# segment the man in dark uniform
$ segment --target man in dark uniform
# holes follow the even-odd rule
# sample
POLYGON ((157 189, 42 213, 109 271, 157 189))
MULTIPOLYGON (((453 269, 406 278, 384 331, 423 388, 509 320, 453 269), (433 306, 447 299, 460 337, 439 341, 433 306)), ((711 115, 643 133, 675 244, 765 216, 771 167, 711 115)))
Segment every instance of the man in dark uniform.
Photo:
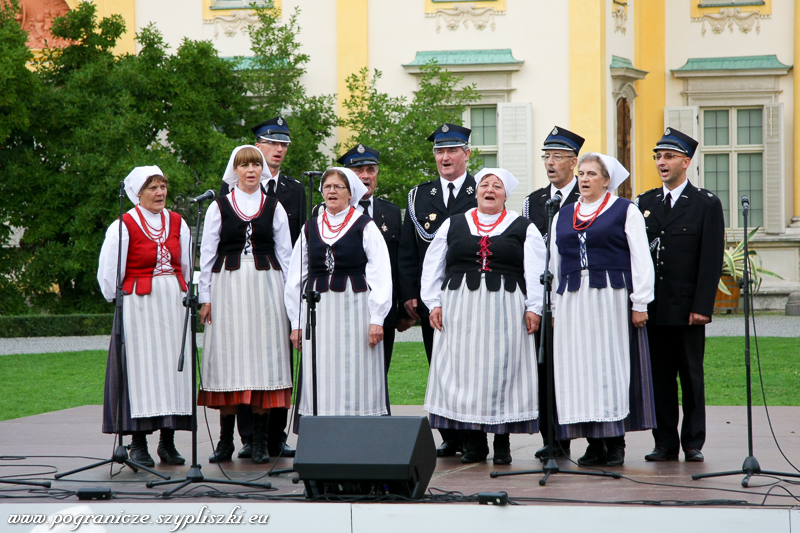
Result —
MULTIPOLYGON (((291 140, 287 122, 282 116, 277 116, 252 128, 255 138, 255 144, 261 151, 268 165, 262 169, 261 185, 267 195, 276 197, 283 207, 287 214, 292 243, 295 243, 306 220, 307 209, 305 188, 296 180, 280 172, 280 168, 291 140)), ((267 434, 268 452, 270 456, 294 457, 295 451, 286 444, 286 428, 288 417, 288 409, 274 408, 270 410, 267 434)), ((238 454, 239 458, 251 458, 252 426, 252 409, 248 406, 240 404, 237 414, 237 424, 243 446, 238 454)), ((229 193, 228 183, 223 182, 220 187, 220 197, 229 193)), ((211 455, 209 462, 216 462, 215 454, 211 455)))
MULTIPOLYGON (((400 293, 408 316, 413 319, 420 319, 423 339, 427 357, 430 364, 434 330, 429 323, 429 311, 420 299, 420 281, 425 254, 429 245, 442 223, 450 216, 463 213, 477 205, 475 194, 476 183, 473 176, 467 173, 466 168, 470 152, 468 141, 471 130, 457 125, 445 123, 427 138, 434 143, 434 152, 439 178, 419 184, 411 189, 408 196, 408 205, 403 226, 399 256, 400 278, 400 293)), ((440 430, 444 442, 437 451, 437 456, 453 456, 459 450, 458 431, 449 429, 440 430)))
MULTIPOLYGON (((548 218, 545 204, 558 192, 562 195, 561 207, 576 202, 580 195, 574 173, 577 164, 579 152, 585 140, 567 129, 555 126, 544 142, 542 159, 546 169, 550 185, 535 191, 526 197, 523 204, 523 216, 530 219, 547 241, 547 229, 548 218)), ((539 426, 543 439, 547 439, 547 432, 549 421, 548 408, 547 373, 546 364, 540 364, 538 370, 539 400, 539 426)), ((557 441, 552 454, 556 457, 570 454, 570 439, 557 441)), ((547 444, 535 452, 535 457, 543 459, 548 455, 547 444)), ((539 333, 537 331, 536 338, 538 346, 539 333)))
POLYGON ((653 380, 657 428, 653 430, 655 449, 644 457, 649 461, 677 460, 682 447, 686 461, 699 462, 704 460, 701 450, 705 440, 705 409, 703 364, 705 341, 705 325, 711 321, 717 287, 721 273, 724 245, 724 217, 720 200, 708 190, 695 188, 687 179, 686 172, 698 144, 694 139, 673 128, 668 128, 654 149, 654 157, 663 185, 640 195, 635 201, 644 217, 655 270, 655 298, 648 308, 649 320, 647 324, 653 380), (677 381, 678 376, 681 384, 683 419, 680 436, 677 429, 679 420, 677 381))
POLYGON ((395 337, 395 330, 404 331, 414 322, 406 316, 399 293, 399 279, 398 258, 402 221, 400 208, 392 202, 375 196, 379 166, 379 152, 367 146, 359 144, 340 157, 337 161, 345 167, 353 170, 367 188, 367 192, 360 201, 357 209, 373 219, 383 236, 388 248, 392 270, 393 292, 392 308, 384 321, 384 365, 387 376, 389 370, 395 337))

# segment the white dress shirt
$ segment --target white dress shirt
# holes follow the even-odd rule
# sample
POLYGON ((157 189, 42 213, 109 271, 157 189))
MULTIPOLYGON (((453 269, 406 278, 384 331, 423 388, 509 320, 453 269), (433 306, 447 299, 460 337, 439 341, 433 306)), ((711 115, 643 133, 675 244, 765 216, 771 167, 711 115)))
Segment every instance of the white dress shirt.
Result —
POLYGON ((457 198, 460 190, 462 186, 466 179, 467 174, 466 170, 462 175, 454 180, 449 181, 440 176, 440 180, 442 188, 443 196, 443 200, 446 207, 450 207, 446 204, 448 204, 450 189, 449 191, 448 185, 452 183, 454 186, 453 195, 457 198))
MULTIPOLYGON (((198 286, 198 300, 200 304, 210 303, 212 268, 217 256, 217 251, 220 240, 221 226, 221 215, 217 202, 211 202, 205 217, 201 247, 200 267, 201 271, 198 286)), ((275 210, 272 224, 275 249, 275 255, 281 268, 281 272, 285 282, 291 254, 291 239, 288 222, 288 217, 280 202, 276 202, 275 210)), ((235 185, 227 196, 219 201, 232 201, 235 194, 237 206, 245 216, 252 216, 257 213, 261 205, 262 194, 260 189, 251 194, 244 192, 235 185)))
MULTIPOLYGON (((426 252, 421 279, 421 299, 430 310, 442 306, 441 299, 442 292, 441 285, 445 278, 447 246, 447 237, 452 216, 443 223, 426 252)), ((527 292, 525 300, 526 310, 541 315, 542 311, 543 287, 540 282, 540 277, 544 270, 546 249, 542 236, 534 224, 530 224, 527 229, 524 247, 524 274, 527 292)), ((505 219, 487 235, 491 237, 504 232, 519 215, 513 211, 508 211, 505 219)), ((478 209, 472 208, 462 215, 453 216, 465 216, 472 236, 480 236, 472 218, 472 213, 478 209)), ((488 215, 478 212, 478 218, 481 224, 491 224, 497 221, 501 214, 488 215)))
POLYGON ((562 198, 560 204, 562 207, 566 199, 575 187, 577 183, 577 178, 573 177, 573 179, 566 186, 561 189, 556 188, 552 183, 550 186, 550 197, 553 198, 557 192, 561 192, 562 198))
POLYGON ((670 206, 674 206, 688 183, 688 180, 684 180, 682 184, 678 185, 676 188, 671 191, 665 186, 667 185, 662 185, 662 188, 664 196, 662 199, 662 203, 665 202, 667 194, 672 196, 672 197, 670 206))

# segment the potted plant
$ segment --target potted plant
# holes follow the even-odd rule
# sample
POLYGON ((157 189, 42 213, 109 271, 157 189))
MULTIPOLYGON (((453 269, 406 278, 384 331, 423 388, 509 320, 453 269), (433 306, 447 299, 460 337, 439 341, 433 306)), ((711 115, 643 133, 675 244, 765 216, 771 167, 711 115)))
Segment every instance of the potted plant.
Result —
MULTIPOLYGON (((717 298, 715 304, 715 311, 729 310, 729 311, 738 309, 740 292, 740 283, 743 277, 743 271, 745 262, 744 241, 736 243, 735 247, 725 249, 723 255, 722 275, 718 285, 717 298)), ((751 281, 752 292, 758 292, 764 275, 767 275, 782 279, 780 275, 763 268, 760 256, 755 250, 748 249, 749 260, 748 270, 751 281)), ((760 228, 756 227, 746 236, 749 242, 760 228)))

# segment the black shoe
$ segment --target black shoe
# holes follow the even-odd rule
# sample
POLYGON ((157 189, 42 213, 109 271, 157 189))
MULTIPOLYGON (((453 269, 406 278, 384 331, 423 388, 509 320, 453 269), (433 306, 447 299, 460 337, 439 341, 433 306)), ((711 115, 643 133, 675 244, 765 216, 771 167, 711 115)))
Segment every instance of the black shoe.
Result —
POLYGON ((148 467, 154 467, 155 463, 148 450, 147 439, 147 434, 144 432, 134 432, 132 435, 132 440, 129 449, 129 457, 132 462, 148 467))
POLYGON ((585 454, 581 457, 577 461, 580 466, 597 466, 605 463, 607 454, 605 443, 601 441, 596 443, 590 443, 586 450, 585 454))
POLYGON ((459 453, 461 447, 460 443, 456 440, 445 440, 437 449, 437 457, 450 457, 455 456, 458 451, 459 453))
POLYGON ((467 444, 466 449, 461 458, 461 463, 468 464, 482 462, 486 461, 489 453, 488 440, 485 432, 477 430, 471 430, 470 440, 467 444))
POLYGON ((295 450, 290 447, 284 442, 279 444, 277 448, 271 445, 269 440, 267 446, 268 448, 269 456, 274 457, 291 458, 295 456, 295 450))
POLYGON ((644 457, 646 461, 653 461, 657 462, 666 461, 674 461, 678 460, 678 451, 672 451, 665 447, 657 446, 652 451, 644 457))
POLYGON ((252 436, 241 436, 242 446, 236 457, 244 459, 252 457, 252 436))
POLYGON ((236 420, 236 415, 220 416, 220 437, 214 453, 209 458, 209 463, 214 463, 230 461, 235 450, 233 438, 234 427, 236 420))
POLYGON ((185 459, 180 455, 175 446, 174 441, 174 430, 170 429, 161 429, 157 453, 162 462, 172 465, 181 465, 185 464, 185 459))
POLYGON ((269 463, 269 456, 267 452, 267 437, 266 437, 268 418, 268 414, 264 413, 261 414, 253 413, 253 426, 252 459, 254 463, 260 464, 269 463))
POLYGON ((685 460, 687 462, 704 462, 704 457, 700 450, 694 448, 692 449, 684 450, 685 460))
POLYGON ((608 446, 605 461, 605 466, 619 466, 623 465, 624 461, 625 453, 625 445, 614 445, 612 446, 608 446))
MULTIPOLYGON (((569 456, 571 453, 570 445, 571 441, 568 440, 564 441, 556 441, 553 451, 553 457, 556 458, 565 456, 569 456)), ((548 446, 546 445, 538 449, 534 454, 536 458, 541 459, 546 459, 548 456, 548 446)))
POLYGON ((498 465, 509 465, 512 461, 512 457, 510 451, 510 439, 509 434, 495 434, 493 444, 493 450, 494 454, 493 459, 493 464, 498 465))

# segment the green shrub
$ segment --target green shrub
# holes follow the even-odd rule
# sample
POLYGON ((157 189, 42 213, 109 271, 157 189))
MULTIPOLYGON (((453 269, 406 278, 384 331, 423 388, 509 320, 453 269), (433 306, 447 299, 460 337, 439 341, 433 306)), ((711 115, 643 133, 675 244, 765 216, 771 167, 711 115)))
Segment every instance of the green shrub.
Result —
POLYGON ((0 338, 29 337, 48 337, 71 336, 106 335, 111 333, 113 322, 113 314, 83 314, 79 315, 38 315, 16 316, 0 316, 0 338))

